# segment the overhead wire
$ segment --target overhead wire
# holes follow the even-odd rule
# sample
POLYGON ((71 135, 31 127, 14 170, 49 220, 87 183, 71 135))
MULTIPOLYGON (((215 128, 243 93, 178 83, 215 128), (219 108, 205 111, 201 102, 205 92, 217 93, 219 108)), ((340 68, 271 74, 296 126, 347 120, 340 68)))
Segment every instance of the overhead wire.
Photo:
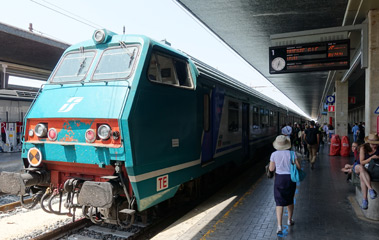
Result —
POLYGON ((42 0, 42 1, 55 7, 56 8, 60 9, 61 11, 58 10, 48 6, 35 0, 29 0, 32 2, 48 9, 69 18, 81 23, 95 29, 102 28, 101 26, 88 20, 83 18, 68 11, 63 9, 63 8, 57 6, 44 0, 42 0), (72 16, 69 15, 74 15, 72 16), (64 13, 65 11, 66 13, 64 13))

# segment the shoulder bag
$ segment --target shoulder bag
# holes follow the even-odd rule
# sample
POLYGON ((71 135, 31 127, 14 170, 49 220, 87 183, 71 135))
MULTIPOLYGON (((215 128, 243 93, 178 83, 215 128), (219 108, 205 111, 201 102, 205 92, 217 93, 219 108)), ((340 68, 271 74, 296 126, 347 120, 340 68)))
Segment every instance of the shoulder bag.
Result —
POLYGON ((292 182, 298 182, 303 181, 306 175, 306 173, 300 169, 301 170, 297 169, 297 167, 295 163, 295 157, 296 159, 295 153, 294 151, 290 151, 291 159, 291 178, 292 182))
POLYGON ((369 162, 368 166, 367 171, 368 172, 370 176, 370 180, 373 181, 379 181, 379 159, 373 159, 369 162))
POLYGON ((274 172, 269 170, 269 167, 270 163, 268 163, 265 167, 267 177, 269 178, 273 178, 274 174, 274 172))

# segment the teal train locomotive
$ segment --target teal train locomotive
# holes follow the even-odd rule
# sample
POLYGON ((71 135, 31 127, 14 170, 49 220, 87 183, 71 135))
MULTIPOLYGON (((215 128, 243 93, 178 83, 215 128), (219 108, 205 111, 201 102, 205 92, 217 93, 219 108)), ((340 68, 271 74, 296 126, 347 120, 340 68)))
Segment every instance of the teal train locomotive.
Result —
POLYGON ((23 205, 30 208, 39 203, 45 211, 57 214, 71 214, 78 208, 95 223, 106 222, 127 227, 132 223, 136 212, 141 212, 175 196, 179 189, 190 186, 205 174, 232 161, 237 164, 250 159, 256 150, 271 143, 284 122, 302 121, 300 117, 283 106, 194 58, 165 44, 140 35, 118 35, 104 29, 95 31, 92 39, 69 47, 64 53, 49 79, 33 102, 25 119, 22 153, 25 168, 22 173, 2 172, 0 176, 0 191, 20 195, 23 205), (28 205, 25 200, 26 196, 31 196, 33 201, 28 205), (58 207, 52 203, 59 199, 58 207))

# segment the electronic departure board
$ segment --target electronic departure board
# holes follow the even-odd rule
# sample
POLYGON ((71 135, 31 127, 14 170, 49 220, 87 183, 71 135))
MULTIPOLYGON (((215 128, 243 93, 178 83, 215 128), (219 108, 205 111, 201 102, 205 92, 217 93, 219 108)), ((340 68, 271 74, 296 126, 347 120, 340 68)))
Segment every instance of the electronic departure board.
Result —
POLYGON ((295 45, 272 47, 269 48, 269 66, 270 74, 291 73, 296 72, 319 71, 349 69, 350 65, 350 39, 340 40, 326 42, 301 44, 295 45))

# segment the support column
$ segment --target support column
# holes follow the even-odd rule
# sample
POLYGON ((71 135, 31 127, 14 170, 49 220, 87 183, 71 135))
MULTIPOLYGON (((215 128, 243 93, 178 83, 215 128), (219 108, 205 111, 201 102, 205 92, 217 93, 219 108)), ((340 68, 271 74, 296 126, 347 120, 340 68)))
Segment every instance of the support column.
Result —
POLYGON ((366 78, 365 79, 366 86, 365 89, 365 130, 366 136, 371 132, 377 132, 377 118, 379 115, 374 113, 379 106, 379 47, 379 10, 370 10, 368 14, 368 42, 369 47, 368 52, 368 67, 365 71, 366 78))
POLYGON ((348 125, 348 82, 341 83, 341 81, 337 80, 335 82, 336 91, 335 98, 335 133, 340 136, 341 139, 343 137, 341 136, 346 136, 348 135, 347 131, 348 125))
POLYGON ((8 85, 8 77, 6 72, 7 66, 6 64, 1 64, 0 67, 0 89, 7 89, 8 85))

